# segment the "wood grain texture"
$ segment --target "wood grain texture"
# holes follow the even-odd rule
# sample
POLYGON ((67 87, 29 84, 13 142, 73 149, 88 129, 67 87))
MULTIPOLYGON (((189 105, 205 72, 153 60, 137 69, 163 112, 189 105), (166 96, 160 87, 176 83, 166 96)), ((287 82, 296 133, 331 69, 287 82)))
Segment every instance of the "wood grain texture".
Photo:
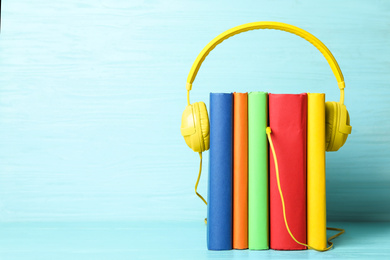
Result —
MULTIPOLYGON (((193 192, 198 166, 198 156, 186 147, 179 130, 181 114, 186 104, 185 80, 192 64, 200 50, 214 37, 225 30, 243 23, 266 20, 290 23, 311 32, 327 45, 339 62, 346 81, 346 104, 350 113, 354 132, 340 152, 327 154, 327 204, 329 220, 356 221, 390 221, 390 131, 389 44, 390 3, 386 1, 249 1, 230 4, 220 1, 128 1, 124 0, 76 1, 21 0, 2 2, 2 31, 0 37, 0 221, 37 221, 200 220, 206 215, 206 208, 193 192)), ((207 57, 194 84, 191 100, 208 102, 208 92, 243 92, 256 90, 280 93, 327 92, 326 100, 338 100, 337 84, 326 61, 314 47, 300 38, 286 33, 266 30, 236 36, 223 43, 207 57)), ((204 155, 204 171, 199 190, 206 196, 208 155, 204 155)))
MULTIPOLYGON (((42 260, 63 259, 93 259, 160 259, 164 260, 179 259, 314 259, 389 259, 390 253, 390 248, 386 246, 390 241, 390 222, 330 222, 330 226, 346 228, 346 233, 334 240, 334 248, 326 252, 318 252, 311 250, 288 251, 266 250, 244 250, 210 251, 206 249, 205 233, 206 229, 204 222, 199 220, 186 222, 176 221, 165 221, 157 222, 153 221, 125 222, 40 222, 0 223, 0 253, 1 259, 38 259, 42 260)), ((328 236, 334 235, 333 231, 329 231, 328 236)))

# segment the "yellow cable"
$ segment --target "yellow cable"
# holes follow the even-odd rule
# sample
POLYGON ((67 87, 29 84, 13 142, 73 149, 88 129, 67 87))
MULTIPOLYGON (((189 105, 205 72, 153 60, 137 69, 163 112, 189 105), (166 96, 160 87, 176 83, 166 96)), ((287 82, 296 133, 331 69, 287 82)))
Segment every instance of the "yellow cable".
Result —
POLYGON ((200 160, 200 167, 198 176, 195 186, 195 191, 196 195, 200 197, 207 206, 207 203, 205 199, 197 192, 197 188, 200 180, 202 167, 202 152, 199 152, 200 160))
MULTIPOLYGON (((202 152, 199 152, 200 160, 200 165, 198 177, 195 185, 195 192, 198 197, 203 200, 203 201, 207 206, 207 202, 203 197, 203 196, 198 193, 197 190, 198 185, 200 180, 202 167, 202 152)), ((205 218, 205 224, 207 224, 207 218, 205 218)))
POLYGON ((280 184, 279 173, 278 165, 277 160, 276 153, 273 144, 271 136, 271 128, 267 126, 266 131, 266 132, 273 156, 275 164, 277 182, 279 193, 281 198, 283 213, 284 220, 287 231, 295 242, 301 245, 306 246, 310 249, 313 249, 317 251, 326 251, 332 248, 333 247, 333 243, 329 241, 339 236, 345 232, 345 230, 343 229, 327 227, 327 230, 333 230, 340 231, 339 233, 331 237, 327 240, 329 247, 328 247, 324 249, 318 249, 301 242, 297 241, 291 232, 289 228, 286 216, 284 199, 283 196, 280 184))

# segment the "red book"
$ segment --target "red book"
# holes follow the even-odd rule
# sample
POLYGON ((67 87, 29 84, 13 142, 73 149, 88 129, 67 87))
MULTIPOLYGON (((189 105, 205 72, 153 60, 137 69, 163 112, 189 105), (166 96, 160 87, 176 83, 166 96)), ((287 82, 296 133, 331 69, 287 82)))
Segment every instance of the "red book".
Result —
MULTIPOLYGON (((299 242, 306 243, 306 150, 307 116, 307 93, 301 94, 269 94, 269 119, 272 138, 278 162, 280 183, 284 199, 286 211, 286 216, 290 230, 294 236, 299 242)), ((286 228, 282 208, 282 204, 277 184, 274 160, 271 150, 270 153, 270 248, 280 250, 298 250, 307 248, 293 241, 286 228)))

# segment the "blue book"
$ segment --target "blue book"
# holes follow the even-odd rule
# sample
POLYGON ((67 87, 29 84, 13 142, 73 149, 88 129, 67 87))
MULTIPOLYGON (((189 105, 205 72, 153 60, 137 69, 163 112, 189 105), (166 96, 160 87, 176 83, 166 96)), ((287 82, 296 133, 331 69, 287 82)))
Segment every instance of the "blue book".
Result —
POLYGON ((232 184, 233 162, 233 95, 225 93, 210 93, 210 147, 208 191, 208 205, 207 242, 209 250, 228 250, 232 249, 232 184))

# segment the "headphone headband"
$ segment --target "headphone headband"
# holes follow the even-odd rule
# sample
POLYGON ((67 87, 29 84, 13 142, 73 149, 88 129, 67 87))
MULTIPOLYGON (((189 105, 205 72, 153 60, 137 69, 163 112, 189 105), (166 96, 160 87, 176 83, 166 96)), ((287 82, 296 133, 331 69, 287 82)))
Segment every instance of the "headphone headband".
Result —
POLYGON ((290 25, 285 23, 275 22, 253 22, 234 27, 222 33, 216 37, 210 42, 206 45, 197 57, 195 61, 192 66, 187 79, 186 90, 187 88, 187 100, 189 105, 189 92, 192 88, 192 84, 195 79, 199 69, 207 56, 216 46, 225 40, 237 34, 251 30, 260 29, 272 29, 284 31, 294 34, 301 37, 309 42, 317 48, 321 52, 328 62, 336 78, 340 92, 340 101, 342 105, 344 102, 344 89, 345 87, 344 78, 340 68, 336 60, 332 54, 326 46, 317 38, 313 35, 306 31, 295 26, 290 25))

